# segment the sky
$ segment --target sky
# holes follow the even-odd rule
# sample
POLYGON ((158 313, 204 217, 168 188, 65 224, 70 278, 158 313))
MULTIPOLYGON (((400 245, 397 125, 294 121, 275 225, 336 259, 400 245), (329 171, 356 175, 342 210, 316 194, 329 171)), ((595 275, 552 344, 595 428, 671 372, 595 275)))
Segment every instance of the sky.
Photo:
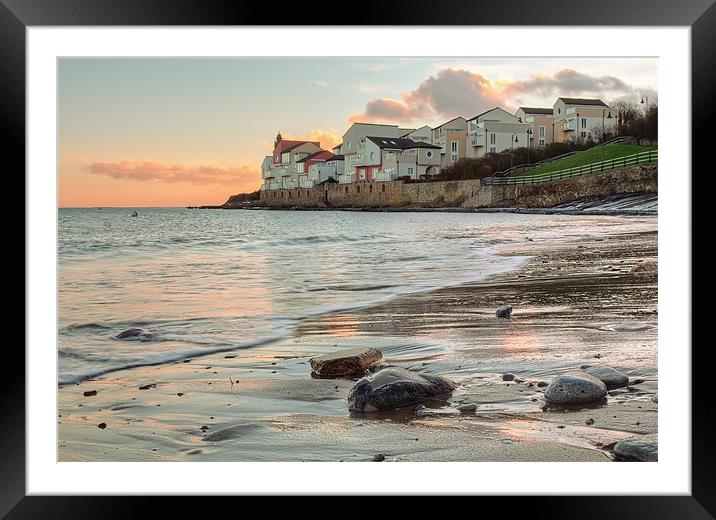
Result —
POLYGON ((277 131, 286 139, 318 140, 326 150, 341 142, 341 136, 354 121, 391 123, 406 127, 435 126, 460 115, 468 118, 499 105, 513 113, 519 106, 551 107, 558 96, 600 98, 607 102, 622 101, 639 102, 645 94, 651 103, 657 102, 657 60, 647 58, 277 58, 60 58, 58 79, 59 207, 119 207, 220 205, 232 194, 254 191, 261 185, 260 165, 265 155, 270 155, 277 131))

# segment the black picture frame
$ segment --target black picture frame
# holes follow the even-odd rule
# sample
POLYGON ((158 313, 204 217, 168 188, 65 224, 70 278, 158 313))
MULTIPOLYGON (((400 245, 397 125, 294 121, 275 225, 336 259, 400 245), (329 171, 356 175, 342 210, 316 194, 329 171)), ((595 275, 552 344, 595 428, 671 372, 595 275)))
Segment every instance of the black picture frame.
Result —
MULTIPOLYGON (((311 8, 284 15, 276 3, 217 0, 0 0, 0 86, 0 116, 6 130, 6 149, 18 159, 18 168, 25 168, 25 30, 28 26, 179 25, 340 25, 348 22, 352 25, 530 25, 691 26, 692 64, 692 164, 707 163, 710 118, 715 112, 716 14, 715 0, 553 0, 538 5, 531 0, 462 0, 443 3, 435 10, 435 3, 424 0, 392 1, 365 0, 350 18, 339 14, 341 6, 336 3, 311 3, 311 8)), ((504 500, 509 504, 510 513, 527 515, 531 518, 651 518, 707 519, 716 516, 716 451, 714 447, 714 405, 708 401, 713 393, 707 377, 693 377, 692 382, 692 492, 691 496, 551 497, 512 497, 504 500)), ((3 359, 12 369, 6 370, 1 381, 0 412, 4 426, 0 435, 0 515, 9 518, 77 518, 84 517, 121 518, 148 512, 148 500, 131 497, 53 497, 25 496, 25 357, 20 350, 7 348, 3 359)), ((346 498, 338 514, 370 514, 363 498, 346 498)), ((708 349, 691 349, 691 345, 672 346, 687 352, 691 350, 692 367, 708 367, 708 349)), ((294 515, 304 509, 305 498, 285 506, 294 515)), ((401 505, 402 515, 423 507, 421 501, 401 505)), ((174 498, 172 503, 188 513, 186 501, 174 498)), ((271 502, 271 514, 279 513, 277 502, 271 502)), ((486 497, 470 508, 484 508, 486 497)), ((224 514, 215 509, 197 514, 224 514)), ((639 479, 639 466, 635 466, 634 478, 639 479)), ((243 501, 237 515, 248 505, 243 501)), ((259 502, 247 507, 261 507, 259 502)))

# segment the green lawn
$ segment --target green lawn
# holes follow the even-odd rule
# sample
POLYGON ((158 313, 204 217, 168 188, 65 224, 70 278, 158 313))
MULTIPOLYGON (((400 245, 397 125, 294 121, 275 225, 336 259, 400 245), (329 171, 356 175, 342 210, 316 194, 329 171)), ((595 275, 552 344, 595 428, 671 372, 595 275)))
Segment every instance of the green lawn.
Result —
POLYGON ((597 147, 580 152, 544 165, 539 167, 527 170, 519 174, 521 176, 533 176, 588 164, 649 151, 657 149, 657 146, 644 146, 633 144, 610 144, 603 147, 597 147))

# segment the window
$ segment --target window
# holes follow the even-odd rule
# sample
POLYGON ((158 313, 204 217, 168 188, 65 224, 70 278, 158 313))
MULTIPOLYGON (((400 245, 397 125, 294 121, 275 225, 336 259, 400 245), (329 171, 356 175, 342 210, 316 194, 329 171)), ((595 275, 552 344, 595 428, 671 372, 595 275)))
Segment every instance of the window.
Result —
POLYGON ((348 186, 346 186, 344 192, 347 193, 348 193, 348 186))
POLYGON ((373 188, 372 184, 370 185, 369 186, 369 192, 371 193, 373 192, 373 188))
POLYGON ((281 161, 282 163, 286 163, 290 162, 290 153, 287 152, 282 154, 282 158, 281 161))
POLYGON ((539 136, 540 138, 544 138, 546 134, 545 126, 539 126, 539 136))
POLYGON ((490 136, 490 144, 496 144, 496 135, 495 133, 491 133, 490 136))
POLYGON ((539 144, 540 146, 544 146, 545 144, 545 139, 539 139, 539 144))
POLYGON ((370 152, 370 159, 372 162, 375 158, 375 154, 374 152, 370 152))
POLYGON ((365 179, 365 171, 361 170, 360 173, 360 179, 363 180, 365 179))
POLYGON ((358 184, 356 187, 356 193, 360 193, 360 187, 358 184))
POLYGON ((412 176, 414 172, 414 169, 412 167, 408 167, 407 169, 408 173, 408 175, 412 176))
POLYGON ((587 125, 587 119, 585 118, 581 118, 581 128, 586 129, 587 125))
POLYGON ((581 137, 584 138, 586 138, 587 134, 587 132, 586 131, 582 131, 581 133, 581 137))
POLYGON ((561 114, 561 108, 557 108, 557 114, 561 114))
POLYGON ((309 190, 306 190, 306 197, 309 197, 310 193, 309 190))
POLYGON ((386 186, 384 183, 381 187, 381 191, 384 192, 386 191, 386 186))
POLYGON ((494 146, 490 146, 490 153, 496 153, 496 147, 494 146))
POLYGON ((297 163, 296 168, 298 173, 303 173, 304 171, 304 164, 306 163, 297 163))
POLYGON ((458 150, 458 142, 456 141, 451 141, 451 152, 457 152, 458 150))

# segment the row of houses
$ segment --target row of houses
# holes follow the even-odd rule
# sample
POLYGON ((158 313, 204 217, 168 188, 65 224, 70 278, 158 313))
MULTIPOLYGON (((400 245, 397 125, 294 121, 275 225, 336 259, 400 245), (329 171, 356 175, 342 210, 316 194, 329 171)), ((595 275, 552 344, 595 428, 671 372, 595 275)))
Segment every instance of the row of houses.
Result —
POLYGON ((596 130, 613 130, 616 120, 611 114, 609 107, 601 99, 591 99, 559 97, 551 108, 520 107, 513 115, 499 106, 468 119, 457 117, 434 128, 426 125, 417 129, 401 128, 397 125, 354 122, 343 136, 343 141, 330 151, 322 149, 318 141, 283 140, 280 133, 275 137, 273 154, 264 158, 262 165, 262 190, 308 188, 331 179, 340 183, 391 181, 403 177, 418 179, 433 176, 449 165, 464 158, 478 158, 485 155, 521 147, 542 147, 552 143, 586 138, 596 130))

